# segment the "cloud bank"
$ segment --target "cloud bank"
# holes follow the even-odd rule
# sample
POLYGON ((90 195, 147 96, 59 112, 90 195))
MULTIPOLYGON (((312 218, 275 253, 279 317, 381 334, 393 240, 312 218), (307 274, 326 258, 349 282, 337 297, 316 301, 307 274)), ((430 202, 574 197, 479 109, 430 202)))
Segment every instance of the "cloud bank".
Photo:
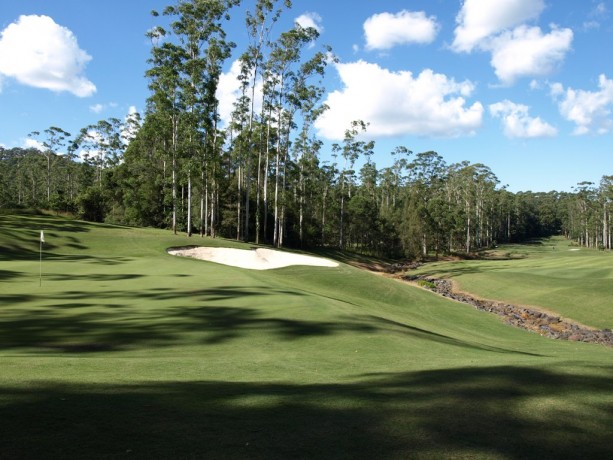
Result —
POLYGON ((537 18, 545 7, 544 0, 465 0, 456 20, 458 25, 454 33, 455 37, 451 48, 458 52, 470 52, 475 48, 481 46, 489 38, 505 30, 521 24, 526 21, 537 18))
POLYGON ((459 83, 443 74, 438 74, 427 68, 415 77, 411 71, 391 71, 378 65, 361 60, 353 63, 343 63, 335 65, 344 88, 329 93, 325 102, 330 108, 314 123, 320 135, 331 140, 342 140, 345 131, 353 120, 360 120, 370 123, 368 137, 391 137, 409 134, 427 137, 455 137, 472 134, 482 125, 483 107, 479 101, 468 106, 465 98, 470 96, 474 90, 474 85, 468 81, 459 83))
POLYGON ((23 15, 15 22, 6 27, 0 34, 0 76, 12 78, 24 85, 60 92, 67 91, 79 97, 87 97, 95 93, 96 89, 95 85, 84 76, 85 65, 92 59, 86 52, 79 48, 76 37, 70 30, 55 23, 53 19, 47 16, 23 15))
POLYGON ((563 85, 559 83, 551 84, 551 94, 558 102, 558 107, 561 115, 567 120, 573 122, 576 126, 572 134, 581 135, 590 133, 603 134, 609 133, 613 126, 613 120, 611 117, 611 112, 613 108, 613 80, 607 79, 606 75, 600 74, 598 82, 599 91, 576 90, 571 88, 564 89, 563 85))
POLYGON ((545 0, 465 0, 456 20, 457 24, 451 49, 456 52, 471 52, 475 50, 491 53, 491 64, 497 77, 503 85, 510 86, 519 78, 532 76, 543 77, 551 74, 562 64, 572 45, 573 33, 571 29, 551 25, 551 32, 545 33, 538 26, 529 26, 527 22, 537 19, 545 8, 545 0))

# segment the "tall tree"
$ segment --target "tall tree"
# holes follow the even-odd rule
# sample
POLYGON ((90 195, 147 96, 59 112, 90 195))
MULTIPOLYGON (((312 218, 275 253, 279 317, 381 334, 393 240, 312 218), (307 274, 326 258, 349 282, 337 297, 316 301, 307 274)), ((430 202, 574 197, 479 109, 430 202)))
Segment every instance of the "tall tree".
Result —
POLYGON ((352 179, 354 174, 353 168, 356 161, 361 154, 369 156, 374 148, 374 141, 367 142, 357 139, 359 135, 366 132, 368 124, 361 120, 356 120, 351 122, 350 127, 345 132, 342 145, 337 143, 333 144, 333 150, 341 154, 344 159, 344 166, 340 173, 340 202, 339 235, 339 247, 344 248, 346 243, 345 238, 345 203, 347 198, 350 198, 351 192, 352 179))
POLYGON ((42 152, 46 159, 47 163, 46 185, 47 197, 47 203, 50 204, 51 200, 52 178, 52 167, 56 158, 59 154, 61 149, 65 147, 71 134, 58 127, 52 126, 44 130, 44 136, 41 136, 40 132, 34 131, 27 136, 37 139, 42 139, 42 152))
POLYGON ((84 160, 91 163, 96 168, 98 186, 102 187, 102 177, 103 171, 107 168, 115 166, 118 164, 126 147, 124 135, 127 128, 118 118, 110 118, 107 120, 102 120, 81 129, 80 133, 75 142, 75 148, 80 149, 83 153, 84 160))
POLYGON ((292 88, 292 81, 296 76, 296 71, 293 67, 301 59, 301 51, 317 37, 317 31, 313 28, 303 28, 297 24, 294 28, 281 34, 274 44, 270 57, 270 70, 269 74, 274 80, 270 86, 275 92, 275 104, 277 130, 276 143, 274 198, 274 214, 273 245, 278 246, 283 246, 284 208, 284 189, 283 184, 285 180, 284 171, 290 145, 290 133, 294 126, 294 117, 297 107, 293 102, 291 94, 292 88))

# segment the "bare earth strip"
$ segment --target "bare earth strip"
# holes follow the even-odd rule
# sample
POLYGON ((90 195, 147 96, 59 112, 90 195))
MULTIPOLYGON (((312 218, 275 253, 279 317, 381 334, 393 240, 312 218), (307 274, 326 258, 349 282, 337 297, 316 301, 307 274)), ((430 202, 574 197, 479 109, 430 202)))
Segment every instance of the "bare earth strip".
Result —
POLYGON ((231 248, 191 247, 187 248, 170 248, 167 252, 172 255, 187 257, 248 269, 263 270, 281 268, 294 265, 304 265, 328 267, 337 267, 338 263, 322 258, 285 252, 262 248, 258 248, 253 250, 246 250, 231 248))

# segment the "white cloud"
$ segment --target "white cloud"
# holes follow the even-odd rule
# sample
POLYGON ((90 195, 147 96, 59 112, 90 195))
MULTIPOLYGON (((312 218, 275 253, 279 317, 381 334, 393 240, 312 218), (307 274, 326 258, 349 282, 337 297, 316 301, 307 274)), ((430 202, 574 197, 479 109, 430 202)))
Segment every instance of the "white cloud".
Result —
POLYGON ((545 122, 539 117, 534 118, 529 115, 529 106, 514 103, 508 100, 503 101, 493 104, 489 106, 491 116, 502 119, 503 128, 505 136, 512 138, 529 138, 550 137, 557 136, 557 129, 545 122))
POLYGON ((431 43, 435 39, 439 29, 436 19, 434 16, 426 17, 425 12, 413 12, 404 10, 394 14, 385 12, 371 16, 365 22, 363 26, 366 40, 366 48, 370 50, 386 50, 398 45, 410 43, 431 43))
POLYGON ((601 2, 594 8, 593 13, 595 15, 602 16, 606 15, 607 11, 607 8, 605 3, 603 2, 601 2))
POLYGON ((512 85, 519 77, 530 76, 545 76, 550 74, 562 63, 571 47, 573 33, 571 29, 551 26, 551 33, 545 33, 537 26, 527 26, 526 22, 538 18, 545 7, 544 0, 466 0, 456 19, 458 25, 455 30, 455 38, 451 48, 457 52, 470 52, 476 49, 491 53, 491 64, 499 80, 505 85, 512 85))
POLYGON ((320 33, 324 32, 323 31, 323 26, 321 25, 322 19, 320 15, 316 13, 312 12, 307 12, 295 18, 295 23, 299 24, 301 27, 306 28, 312 27, 320 33))
POLYGON ((573 38, 572 30, 555 28, 548 34, 543 34, 540 28, 536 27, 519 26, 512 31, 503 33, 491 41, 492 56, 491 63, 499 79, 505 84, 513 84, 516 79, 525 76, 545 76, 551 74, 561 63, 570 49, 573 38))
MULTIPOLYGON (((220 75, 216 95, 219 102, 219 115, 225 127, 230 123, 232 114, 234 110, 234 103, 241 97, 241 89, 238 77, 241 71, 241 64, 240 60, 234 60, 229 71, 220 75)), ((257 114, 261 111, 263 88, 261 77, 256 83, 255 100, 255 105, 254 109, 257 114)), ((251 96, 251 91, 249 88, 248 95, 251 96)), ((251 81, 254 79, 251 76, 251 81)))
POLYGON ((42 152, 44 152, 46 149, 42 142, 39 141, 35 139, 29 138, 25 138, 23 144, 23 148, 33 148, 38 150, 42 152))
POLYGON ((452 49, 458 52, 469 52, 483 44, 485 40, 503 31, 538 17, 545 7, 545 0, 465 0, 456 20, 458 25, 455 30, 455 36, 452 49))
POLYGON ((237 78, 240 74, 241 64, 239 60, 235 60, 232 64, 230 70, 226 73, 222 73, 220 76, 217 89, 216 96, 219 101, 219 115, 221 119, 226 125, 230 122, 232 112, 234 108, 233 105, 240 95, 240 83, 237 78))
POLYGON ((613 120, 611 117, 611 111, 613 108, 613 80, 608 79, 603 73, 599 77, 599 91, 576 90, 571 88, 564 90, 563 86, 558 83, 551 85, 551 95, 556 98, 561 98, 558 102, 559 110, 562 116, 566 119, 577 124, 573 134, 580 135, 590 133, 604 134, 609 132, 613 127, 613 120))
POLYGON ((127 114, 124 118, 124 123, 121 135, 125 143, 128 144, 135 138, 141 126, 140 114, 135 106, 130 106, 127 114))
POLYGON ((89 106, 90 111, 98 114, 105 110, 109 108, 115 108, 119 105, 118 104, 114 102, 110 102, 110 103, 103 104, 99 103, 89 106))
POLYGON ((556 97, 564 93, 564 89, 562 84, 560 83, 553 83, 551 84, 550 85, 550 90, 552 97, 556 97))
POLYGON ((599 29, 602 21, 606 20, 608 17, 608 11, 605 2, 600 2, 592 9, 588 15, 588 20, 584 21, 583 25, 583 29, 586 31, 597 29, 599 29))
POLYGON ((469 81, 458 83, 442 74, 437 74, 427 68, 416 77, 409 71, 393 72, 377 65, 360 60, 356 62, 335 65, 344 86, 342 89, 329 93, 325 102, 330 108, 314 123, 320 135, 332 140, 340 140, 352 121, 357 119, 370 123, 368 135, 373 137, 406 135, 450 137, 473 134, 482 124, 483 106, 478 101, 467 107, 465 98, 471 96, 475 86, 469 81))
POLYGON ((57 91, 68 91, 79 97, 91 96, 96 90, 95 85, 84 76, 85 65, 92 59, 87 53, 79 48, 76 37, 70 30, 55 23, 53 19, 47 16, 29 15, 31 16, 20 16, 17 22, 11 24, 3 30, 0 36, 0 74, 16 79, 20 84, 57 91))

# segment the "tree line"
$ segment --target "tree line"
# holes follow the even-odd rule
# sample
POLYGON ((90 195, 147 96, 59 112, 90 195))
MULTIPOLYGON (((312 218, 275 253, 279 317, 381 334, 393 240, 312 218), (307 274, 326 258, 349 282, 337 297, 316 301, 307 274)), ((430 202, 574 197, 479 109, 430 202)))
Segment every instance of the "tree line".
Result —
POLYGON ((152 44, 147 77, 150 93, 144 117, 136 114, 124 120, 108 119, 83 128, 75 137, 56 126, 30 135, 42 145, 40 149, 0 149, 0 208, 36 207, 71 212, 84 219, 137 226, 151 226, 210 237, 220 236, 276 246, 308 247, 327 246, 392 257, 422 257, 429 254, 470 253, 499 243, 514 242, 561 233, 587 246, 611 249, 610 203, 613 196, 613 176, 604 176, 599 187, 582 182, 573 193, 510 193, 486 165, 466 162, 449 164, 435 151, 416 153, 402 145, 389 152, 392 165, 379 169, 372 159, 376 142, 363 140, 369 123, 357 119, 346 128, 343 140, 324 153, 324 143, 315 135, 314 122, 325 112, 323 80, 327 66, 335 59, 329 46, 318 46, 319 31, 295 23, 290 29, 277 33, 280 18, 291 8, 291 0, 258 0, 243 14, 249 43, 240 55, 239 96, 234 104, 230 123, 222 124, 217 92, 222 69, 237 46, 225 35, 228 22, 240 0, 183 0, 154 14, 163 24, 147 32, 152 44))

